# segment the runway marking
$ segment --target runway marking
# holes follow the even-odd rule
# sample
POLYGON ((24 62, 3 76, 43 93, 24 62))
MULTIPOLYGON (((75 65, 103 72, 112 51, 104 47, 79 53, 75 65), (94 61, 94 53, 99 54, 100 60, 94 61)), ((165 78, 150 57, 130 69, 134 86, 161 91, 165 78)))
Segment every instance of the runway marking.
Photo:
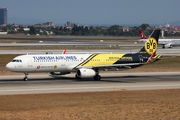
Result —
MULTIPOLYGON (((116 89, 114 90, 118 89, 123 88, 124 91, 124 88, 146 88, 146 90, 148 86, 149 88, 151 87, 179 87, 180 89, 180 84, 175 84, 173 85, 148 85, 132 86, 113 86, 97 87, 86 87, 70 88, 51 88, 35 89, 24 89, 8 90, 0 90, 0 93, 5 92, 19 92, 23 91, 21 92, 28 91, 46 91, 61 90, 75 90, 90 89, 88 90, 97 89, 116 89)), ((59 91, 62 92, 64 91, 59 91)), ((150 88, 152 89, 154 88, 150 88)))

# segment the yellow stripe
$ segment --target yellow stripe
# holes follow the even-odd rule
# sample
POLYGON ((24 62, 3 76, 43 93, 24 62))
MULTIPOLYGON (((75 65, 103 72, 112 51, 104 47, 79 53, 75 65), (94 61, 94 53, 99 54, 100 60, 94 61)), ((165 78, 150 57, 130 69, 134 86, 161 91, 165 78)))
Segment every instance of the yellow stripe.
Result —
POLYGON ((157 55, 153 58, 157 58, 156 59, 161 57, 161 55, 157 55))
POLYGON ((91 55, 84 61, 77 66, 82 66, 88 62, 95 56, 98 54, 93 54, 91 55))
POLYGON ((80 65, 82 66, 91 66, 106 65, 111 65, 120 59, 124 54, 98 54, 95 56, 91 57, 91 59, 89 58, 87 62, 83 64, 80 65))

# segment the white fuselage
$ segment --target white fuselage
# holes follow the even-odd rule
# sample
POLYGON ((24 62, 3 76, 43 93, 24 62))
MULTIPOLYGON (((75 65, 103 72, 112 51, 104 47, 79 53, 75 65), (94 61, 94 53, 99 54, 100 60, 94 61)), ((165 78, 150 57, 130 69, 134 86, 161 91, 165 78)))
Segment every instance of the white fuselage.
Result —
POLYGON ((159 43, 157 44, 165 44, 172 43, 173 45, 178 44, 179 46, 180 42, 180 39, 159 39, 159 43))
POLYGON ((10 62, 6 65, 6 68, 12 71, 19 72, 69 72, 74 70, 72 69, 82 62, 88 57, 92 54, 78 54, 74 55, 68 54, 59 54, 61 55, 55 54, 46 54, 44 55, 22 55, 15 58, 10 62))

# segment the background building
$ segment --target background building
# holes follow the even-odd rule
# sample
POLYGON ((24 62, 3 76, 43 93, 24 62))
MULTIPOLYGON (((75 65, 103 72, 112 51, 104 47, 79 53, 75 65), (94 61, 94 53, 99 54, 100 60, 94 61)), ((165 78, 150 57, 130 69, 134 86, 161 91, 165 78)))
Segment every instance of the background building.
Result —
POLYGON ((0 8, 0 25, 6 25, 7 23, 7 8, 0 8))

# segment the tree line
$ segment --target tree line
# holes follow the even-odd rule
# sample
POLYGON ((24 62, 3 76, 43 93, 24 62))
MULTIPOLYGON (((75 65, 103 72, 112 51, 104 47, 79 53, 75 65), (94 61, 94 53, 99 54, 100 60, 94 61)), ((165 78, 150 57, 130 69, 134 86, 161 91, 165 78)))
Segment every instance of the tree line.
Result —
MULTIPOLYGON (((43 27, 29 26, 27 27, 31 29, 28 31, 24 31, 22 26, 18 26, 18 28, 15 32, 14 29, 15 29, 13 26, 9 25, 1 27, 0 26, 0 31, 8 31, 8 34, 22 33, 24 34, 37 35, 35 34, 44 35, 65 35, 82 36, 138 36, 138 30, 141 29, 146 35, 150 35, 152 32, 154 28, 155 27, 152 27, 148 24, 143 24, 139 26, 129 27, 125 27, 117 25, 113 25, 108 27, 104 26, 81 26, 75 25, 71 28, 66 27, 62 26, 50 27, 43 27)), ((170 31, 165 31, 164 34, 166 36, 180 36, 180 33, 173 33, 173 31, 169 30, 170 31)))

